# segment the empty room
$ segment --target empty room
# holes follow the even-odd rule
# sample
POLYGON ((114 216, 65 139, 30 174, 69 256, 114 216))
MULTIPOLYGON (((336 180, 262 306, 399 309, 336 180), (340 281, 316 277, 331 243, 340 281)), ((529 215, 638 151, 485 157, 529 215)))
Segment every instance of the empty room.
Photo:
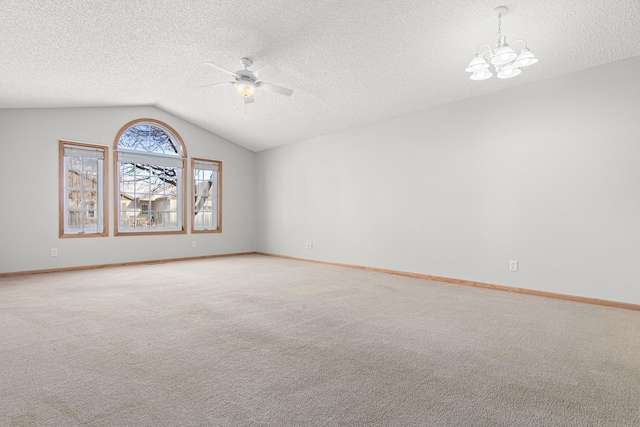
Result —
POLYGON ((640 2, 634 0, 448 1, 174 1, 0 0, 0 143, 4 175, 0 196, 0 426, 640 426, 640 2))

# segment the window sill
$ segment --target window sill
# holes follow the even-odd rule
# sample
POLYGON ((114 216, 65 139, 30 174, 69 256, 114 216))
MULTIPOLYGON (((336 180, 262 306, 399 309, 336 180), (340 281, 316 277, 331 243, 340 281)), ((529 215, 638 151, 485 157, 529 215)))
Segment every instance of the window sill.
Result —
POLYGON ((96 233, 64 233, 59 235, 60 238, 80 238, 101 237, 108 237, 108 233, 109 232, 105 231, 104 232, 96 233))
POLYGON ((122 231, 116 230, 114 234, 116 236, 130 236, 151 235, 161 235, 182 234, 186 234, 186 230, 157 230, 155 231, 153 230, 146 229, 143 231, 134 230, 130 231, 122 231))
POLYGON ((222 231, 222 230, 218 228, 219 229, 192 229, 191 232, 192 234, 207 233, 221 233, 222 231))

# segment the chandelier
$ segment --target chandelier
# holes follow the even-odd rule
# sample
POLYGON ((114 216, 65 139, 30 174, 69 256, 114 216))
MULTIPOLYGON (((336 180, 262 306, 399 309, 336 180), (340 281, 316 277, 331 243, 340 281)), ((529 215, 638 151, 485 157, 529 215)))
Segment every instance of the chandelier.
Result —
POLYGON ((506 37, 502 35, 501 26, 501 17, 509 12, 507 6, 501 6, 493 9, 494 15, 498 16, 498 23, 497 44, 494 52, 488 44, 482 44, 478 46, 476 55, 469 64, 465 71, 472 73, 469 77, 473 80, 483 80, 491 78, 493 74, 490 68, 492 64, 498 77, 503 79, 514 77, 521 73, 521 68, 538 62, 538 58, 528 49, 525 40, 517 40, 512 44, 520 43, 525 44, 518 55, 506 42, 506 37))

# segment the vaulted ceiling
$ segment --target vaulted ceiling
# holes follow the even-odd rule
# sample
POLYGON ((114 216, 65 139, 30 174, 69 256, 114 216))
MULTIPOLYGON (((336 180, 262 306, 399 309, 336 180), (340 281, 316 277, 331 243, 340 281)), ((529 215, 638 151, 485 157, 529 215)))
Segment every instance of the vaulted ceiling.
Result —
POLYGON ((640 0, 514 0, 505 3, 485 0, 341 0, 135 0, 0 0, 0 108, 153 105, 250 149, 258 151, 363 124, 640 55, 640 0), (540 61, 510 80, 471 81, 464 70, 480 43, 494 44, 498 23, 491 10, 503 4, 511 10, 502 20, 502 29, 508 40, 524 39, 540 61), (262 90, 255 95, 255 102, 246 108, 231 85, 199 87, 211 83, 229 81, 229 76, 203 64, 211 61, 234 71, 241 68, 240 57, 253 58, 256 67, 273 64, 263 80, 295 90, 290 98, 262 90))

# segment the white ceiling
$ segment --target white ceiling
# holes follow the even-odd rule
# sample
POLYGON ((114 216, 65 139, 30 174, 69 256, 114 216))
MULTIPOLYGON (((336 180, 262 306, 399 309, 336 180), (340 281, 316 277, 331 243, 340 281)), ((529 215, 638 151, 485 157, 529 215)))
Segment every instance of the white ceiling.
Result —
POLYGON ((0 108, 154 105, 254 151, 258 151, 343 129, 640 55, 640 0, 496 0, 180 0, 0 0, 0 108), (494 44, 497 22, 491 11, 504 3, 511 11, 503 19, 502 29, 508 40, 525 39, 540 61, 512 79, 472 82, 464 70, 480 43, 494 44), (246 112, 231 84, 201 88, 205 84, 230 80, 226 75, 203 64, 210 61, 237 71, 242 56, 253 58, 256 68, 269 62, 278 69, 263 77, 265 81, 295 89, 291 98, 262 90, 246 112))

